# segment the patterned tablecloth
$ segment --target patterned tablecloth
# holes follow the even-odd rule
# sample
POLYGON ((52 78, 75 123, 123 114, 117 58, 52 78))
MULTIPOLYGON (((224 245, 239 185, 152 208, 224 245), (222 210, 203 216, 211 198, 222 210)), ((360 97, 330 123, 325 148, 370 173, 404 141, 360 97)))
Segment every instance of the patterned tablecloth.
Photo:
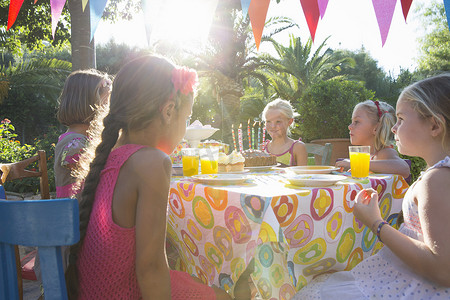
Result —
POLYGON ((377 252, 382 246, 373 233, 353 216, 354 195, 362 188, 373 187, 379 194, 379 204, 382 215, 390 224, 395 224, 404 194, 409 186, 400 175, 371 174, 369 179, 361 180, 347 179, 329 187, 299 187, 290 185, 279 174, 273 173, 258 174, 252 173, 248 181, 240 185, 217 186, 197 183, 187 178, 172 178, 169 200, 168 227, 168 237, 178 249, 180 258, 177 268, 201 278, 205 283, 222 287, 233 295, 234 284, 253 258, 255 266, 251 277, 263 299, 289 299, 318 274, 331 271, 350 270, 363 259, 377 252))

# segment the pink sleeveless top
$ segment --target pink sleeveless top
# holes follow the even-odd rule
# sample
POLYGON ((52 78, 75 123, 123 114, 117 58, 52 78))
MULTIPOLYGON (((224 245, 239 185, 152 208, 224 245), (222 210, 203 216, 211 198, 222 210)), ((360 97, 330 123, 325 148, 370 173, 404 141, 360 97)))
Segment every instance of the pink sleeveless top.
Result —
POLYGON ((79 299, 140 299, 141 295, 136 276, 135 265, 136 254, 135 249, 135 228, 123 228, 114 223, 112 216, 112 200, 114 189, 118 176, 121 167, 129 157, 144 146, 138 145, 125 145, 112 151, 101 174, 84 242, 77 261, 79 284, 79 299))
MULTIPOLYGON (((110 300, 119 299, 133 300, 142 298, 137 279, 135 267, 136 254, 135 243, 135 228, 123 228, 113 222, 112 215, 112 201, 114 189, 121 167, 130 156, 145 146, 129 144, 113 150, 109 156, 101 174, 84 242, 77 261, 77 265, 79 281, 79 300, 106 299, 110 300)), ((212 300, 216 299, 214 291, 211 287, 196 282, 185 272, 170 270, 171 286, 171 299, 176 300, 190 299, 195 300, 212 300)))

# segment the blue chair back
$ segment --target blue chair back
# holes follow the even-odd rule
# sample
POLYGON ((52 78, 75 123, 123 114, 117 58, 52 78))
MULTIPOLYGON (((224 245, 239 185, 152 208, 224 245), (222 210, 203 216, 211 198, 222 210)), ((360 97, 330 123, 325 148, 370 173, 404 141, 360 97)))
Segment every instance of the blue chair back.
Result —
POLYGON ((14 245, 33 246, 38 247, 42 280, 46 300, 56 300, 67 299, 66 285, 65 284, 61 246, 66 246, 74 244, 79 241, 79 222, 78 201, 74 199, 65 199, 37 200, 12 201, 0 200, 0 299, 19 299, 16 264, 14 245))

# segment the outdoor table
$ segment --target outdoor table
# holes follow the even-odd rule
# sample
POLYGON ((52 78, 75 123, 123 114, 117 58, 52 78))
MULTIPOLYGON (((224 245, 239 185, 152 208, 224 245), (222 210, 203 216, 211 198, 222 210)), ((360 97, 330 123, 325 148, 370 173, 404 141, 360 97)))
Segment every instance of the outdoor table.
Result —
POLYGON ((168 220, 168 237, 180 254, 176 268, 201 278, 205 284, 220 286, 233 295, 233 288, 239 277, 254 257, 254 270, 251 277, 263 299, 289 299, 317 275, 326 272, 350 270, 363 259, 375 254, 383 245, 372 231, 355 218, 352 212, 355 196, 359 190, 371 187, 379 193, 379 204, 382 217, 395 226, 404 195, 409 186, 401 176, 389 174, 371 174, 368 179, 358 180, 349 177, 333 186, 321 187, 304 187, 292 186, 278 173, 272 171, 267 173, 249 174, 250 179, 243 184, 223 186, 198 183, 187 177, 176 177, 172 179, 169 197, 168 220))

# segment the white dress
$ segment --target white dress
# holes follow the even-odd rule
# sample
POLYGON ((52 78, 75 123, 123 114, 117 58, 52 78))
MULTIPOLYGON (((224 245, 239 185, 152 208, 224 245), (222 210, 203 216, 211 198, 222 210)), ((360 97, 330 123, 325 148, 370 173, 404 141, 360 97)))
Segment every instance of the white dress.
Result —
MULTIPOLYGON (((378 253, 364 260, 356 266, 350 271, 344 271, 320 276, 311 282, 297 293, 293 299, 370 299, 442 299, 450 299, 450 288, 439 286, 434 283, 415 273, 394 254, 390 250, 388 247, 383 247, 378 253)), ((403 201, 402 208, 404 215, 404 222, 399 229, 402 233, 423 242, 422 230, 419 222, 418 207, 414 202, 412 194, 413 184, 406 193, 403 201)), ((444 167, 450 167, 450 157, 447 157, 428 169, 426 172, 433 168, 444 167)))

